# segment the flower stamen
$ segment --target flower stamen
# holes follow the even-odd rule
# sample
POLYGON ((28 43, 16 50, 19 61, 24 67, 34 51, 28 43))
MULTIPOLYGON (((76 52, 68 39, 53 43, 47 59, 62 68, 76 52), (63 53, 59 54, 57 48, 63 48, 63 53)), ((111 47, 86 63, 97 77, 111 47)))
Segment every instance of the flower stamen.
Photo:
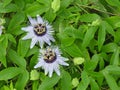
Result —
POLYGON ((45 52, 44 57, 45 62, 49 63, 53 63, 56 59, 56 55, 55 52, 54 52, 50 49, 49 49, 45 52))
POLYGON ((43 24, 39 24, 35 26, 34 29, 34 33, 38 36, 42 36, 46 34, 46 30, 47 30, 45 25, 43 24))

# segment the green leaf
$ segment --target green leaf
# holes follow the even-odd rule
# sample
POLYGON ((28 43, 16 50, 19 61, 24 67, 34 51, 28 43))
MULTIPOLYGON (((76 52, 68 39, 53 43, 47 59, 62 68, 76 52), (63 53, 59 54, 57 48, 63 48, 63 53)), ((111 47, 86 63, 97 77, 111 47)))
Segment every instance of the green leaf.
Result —
POLYGON ((60 78, 58 75, 54 74, 51 78, 49 77, 45 77, 45 78, 42 82, 38 89, 39 90, 49 90, 50 89, 57 84, 60 78))
POLYGON ((22 74, 20 74, 17 81, 15 86, 17 90, 24 90, 28 80, 29 80, 29 74, 27 70, 23 70, 22 74))
POLYGON ((73 57, 78 57, 82 56, 82 52, 78 47, 76 44, 72 44, 72 45, 67 47, 63 47, 63 50, 73 57))
POLYGON ((80 39, 83 40, 83 34, 81 30, 76 29, 73 27, 66 27, 63 33, 68 35, 68 36, 72 37, 76 39, 80 39))
POLYGON ((23 0, 14 0, 15 4, 21 9, 23 9, 25 5, 25 1, 23 0))
POLYGON ((100 90, 100 89, 96 81, 94 81, 96 80, 91 77, 90 78, 90 82, 91 90, 100 90))
POLYGON ((18 53, 21 57, 25 57, 29 49, 30 45, 30 41, 29 40, 23 41, 25 40, 19 40, 18 47, 17 51, 18 53))
POLYGON ((6 35, 0 37, 0 60, 5 67, 7 67, 6 58, 6 54, 7 54, 6 50, 8 45, 8 38, 6 36, 8 35, 4 34, 6 35))
POLYGON ((105 63, 103 57, 100 57, 99 68, 100 70, 104 69, 105 65, 105 63))
POLYGON ((104 22, 104 27, 106 27, 106 31, 113 36, 115 36, 115 31, 114 31, 112 26, 108 23, 105 21, 104 22))
POLYGON ((18 26, 19 25, 23 22, 24 22, 25 18, 25 14, 21 12, 19 12, 15 14, 12 18, 9 24, 8 28, 8 32, 14 33, 14 31, 18 26))
POLYGON ((98 27, 90 27, 85 34, 82 45, 84 47, 88 46, 89 42, 94 38, 95 32, 96 32, 98 27))
POLYGON ((27 7, 25 11, 27 15, 34 16, 38 15, 36 14, 41 14, 49 10, 49 7, 47 7, 43 4, 40 4, 36 2, 33 3, 28 6, 27 7))
POLYGON ((92 22, 97 20, 101 18, 96 14, 84 14, 80 16, 80 21, 83 22, 92 22))
POLYGON ((11 3, 12 0, 4 0, 3 5, 3 7, 7 6, 10 2, 11 3))
POLYGON ((45 5, 48 9, 49 8, 51 7, 52 0, 35 0, 37 1, 41 4, 45 5))
POLYGON ((71 37, 69 37, 65 34, 63 33, 59 33, 58 36, 60 40, 62 45, 65 47, 72 45, 74 43, 75 39, 71 37), (61 35, 62 35, 62 36, 61 37, 61 35))
POLYGON ((19 9, 18 8, 15 4, 10 3, 12 4, 10 4, 5 7, 3 5, 5 4, 1 3, 0 4, 0 13, 4 13, 15 12, 19 9))
POLYGON ((116 43, 109 43, 105 45, 104 45, 101 50, 103 52, 114 52, 118 46, 117 45, 116 43))
POLYGON ((38 60, 39 52, 38 52, 34 54, 30 60, 30 66, 32 69, 37 62, 38 64, 38 60))
POLYGON ((107 83, 109 86, 111 90, 119 90, 119 88, 115 80, 108 72, 109 71, 103 70, 103 74, 107 82, 107 83))
POLYGON ((100 28, 98 32, 98 49, 100 52, 102 45, 103 47, 104 40, 105 42, 106 32, 106 26, 103 25, 106 23, 102 22, 100 28))
POLYGON ((8 52, 8 56, 11 61, 19 66, 23 68, 26 68, 26 63, 25 59, 19 56, 14 50, 10 49, 8 52))
POLYGON ((115 65, 110 65, 106 67, 105 70, 106 70, 110 73, 116 75, 120 75, 120 67, 115 65))
POLYGON ((115 42, 118 43, 120 42, 120 30, 117 30, 115 33, 115 42))
POLYGON ((11 79, 21 73, 21 69, 16 67, 9 67, 5 69, 4 68, 1 72, 0 70, 0 80, 6 80, 11 79))
POLYGON ((33 82, 32 85, 32 90, 37 90, 38 89, 39 81, 37 80, 33 82))
POLYGON ((118 7, 118 9, 120 5, 120 1, 118 0, 106 0, 106 1, 109 5, 118 7))
POLYGON ((81 78, 82 80, 79 84, 76 90, 86 90, 90 82, 90 80, 88 76, 86 71, 82 71, 81 78))
POLYGON ((45 13, 45 19, 49 21, 50 23, 54 21, 56 17, 56 12, 55 14, 51 8, 45 13))
POLYGON ((60 4, 62 9, 64 9, 70 5, 73 1, 74 0, 61 0, 61 3, 60 4))
POLYGON ((110 64, 115 65, 119 65, 119 48, 116 48, 116 49, 113 54, 110 61, 110 64))
POLYGON ((99 60, 99 55, 95 54, 94 54, 91 60, 86 62, 85 61, 84 68, 87 70, 91 70, 89 71, 95 70, 98 64, 99 60))
POLYGON ((7 37, 9 41, 14 42, 12 43, 16 44, 16 40, 15 40, 14 36, 13 36, 10 34, 6 34, 6 38, 7 37))
POLYGON ((53 0, 52 5, 51 6, 55 13, 56 12, 59 10, 60 6, 60 0, 53 0))
POLYGON ((63 70, 62 71, 62 75, 61 73, 62 76, 60 82, 61 87, 60 85, 61 89, 62 90, 72 90, 72 88, 71 77, 69 73, 63 70))
POLYGON ((118 24, 120 23, 120 17, 118 16, 113 16, 106 19, 106 20, 113 28, 114 29, 120 27, 118 24))
POLYGON ((35 46, 31 49, 29 49, 29 51, 27 53, 26 57, 28 57, 36 53, 39 53, 39 48, 35 46))

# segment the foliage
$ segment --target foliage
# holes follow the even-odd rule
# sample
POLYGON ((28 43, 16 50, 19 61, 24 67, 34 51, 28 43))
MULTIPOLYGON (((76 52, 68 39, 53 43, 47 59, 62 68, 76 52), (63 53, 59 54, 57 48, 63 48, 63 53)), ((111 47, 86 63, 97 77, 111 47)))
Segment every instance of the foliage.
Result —
POLYGON ((120 90, 120 56, 119 58, 120 50, 120 1, 118 0, 0 0, 0 18, 4 19, 7 22, 1 23, 4 27, 2 34, 0 37, 0 90, 59 90, 120 90), (58 45, 62 51, 64 57, 68 58, 69 67, 60 67, 61 74, 59 77, 55 72, 51 78, 43 74, 45 73, 40 69, 35 70, 34 67, 37 61, 38 56, 39 46, 36 45, 34 48, 30 49, 30 40, 24 41, 20 39, 26 34, 20 29, 25 26, 26 26, 28 21, 27 17, 28 15, 36 18, 36 15, 40 15, 44 18, 49 21, 49 22, 53 27, 55 31, 54 38, 55 36, 56 41, 54 44, 58 45), (72 83, 73 79, 78 80, 72 83))

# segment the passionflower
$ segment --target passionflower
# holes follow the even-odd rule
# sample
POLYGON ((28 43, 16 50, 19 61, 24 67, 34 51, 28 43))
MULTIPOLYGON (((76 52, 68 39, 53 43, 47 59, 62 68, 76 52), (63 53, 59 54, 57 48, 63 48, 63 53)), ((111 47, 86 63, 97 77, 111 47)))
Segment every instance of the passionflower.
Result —
POLYGON ((52 27, 48 22, 44 20, 43 20, 38 14, 36 19, 34 18, 30 18, 32 17, 28 16, 29 22, 30 20, 30 25, 26 27, 24 27, 21 29, 27 32, 27 35, 22 38, 24 40, 28 39, 32 39, 31 43, 30 48, 33 48, 36 43, 38 42, 41 48, 43 48, 44 43, 48 43, 46 44, 51 45, 51 41, 53 41, 54 43, 55 40, 52 35, 53 35, 53 31, 54 32, 52 27))
POLYGON ((69 64, 65 62, 67 59, 67 58, 61 56, 61 53, 58 47, 50 47, 50 46, 45 49, 41 49, 40 52, 40 57, 38 59, 38 63, 33 67, 35 68, 42 67, 44 69, 45 73, 46 76, 49 72, 49 77, 53 77, 52 76, 54 70, 57 74, 58 75, 60 76, 60 70, 58 69, 60 69, 59 65, 69 66, 69 64))

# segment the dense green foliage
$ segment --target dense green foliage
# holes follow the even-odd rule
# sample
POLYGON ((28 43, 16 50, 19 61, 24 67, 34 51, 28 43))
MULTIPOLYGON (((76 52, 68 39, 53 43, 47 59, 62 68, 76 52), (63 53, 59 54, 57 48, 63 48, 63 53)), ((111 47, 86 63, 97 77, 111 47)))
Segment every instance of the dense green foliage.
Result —
POLYGON ((0 0, 0 14, 1 22, 0 24, 4 26, 3 32, 0 38, 0 90, 59 90, 120 90, 120 56, 119 58, 120 50, 120 0, 0 0), (34 65, 37 63, 38 53, 40 47, 37 44, 34 48, 30 49, 30 40, 22 40, 22 38, 26 33, 20 29, 28 24, 28 20, 27 16, 36 17, 37 14, 41 15, 44 18, 49 21, 49 22, 53 27, 55 31, 54 38, 55 36, 56 42, 52 43, 59 46, 62 51, 64 57, 68 57, 66 58, 70 59, 66 62, 70 65, 67 67, 62 67, 62 65, 60 69, 61 73, 61 76, 57 76, 55 72, 51 78, 45 75, 42 69, 34 69, 34 65))

